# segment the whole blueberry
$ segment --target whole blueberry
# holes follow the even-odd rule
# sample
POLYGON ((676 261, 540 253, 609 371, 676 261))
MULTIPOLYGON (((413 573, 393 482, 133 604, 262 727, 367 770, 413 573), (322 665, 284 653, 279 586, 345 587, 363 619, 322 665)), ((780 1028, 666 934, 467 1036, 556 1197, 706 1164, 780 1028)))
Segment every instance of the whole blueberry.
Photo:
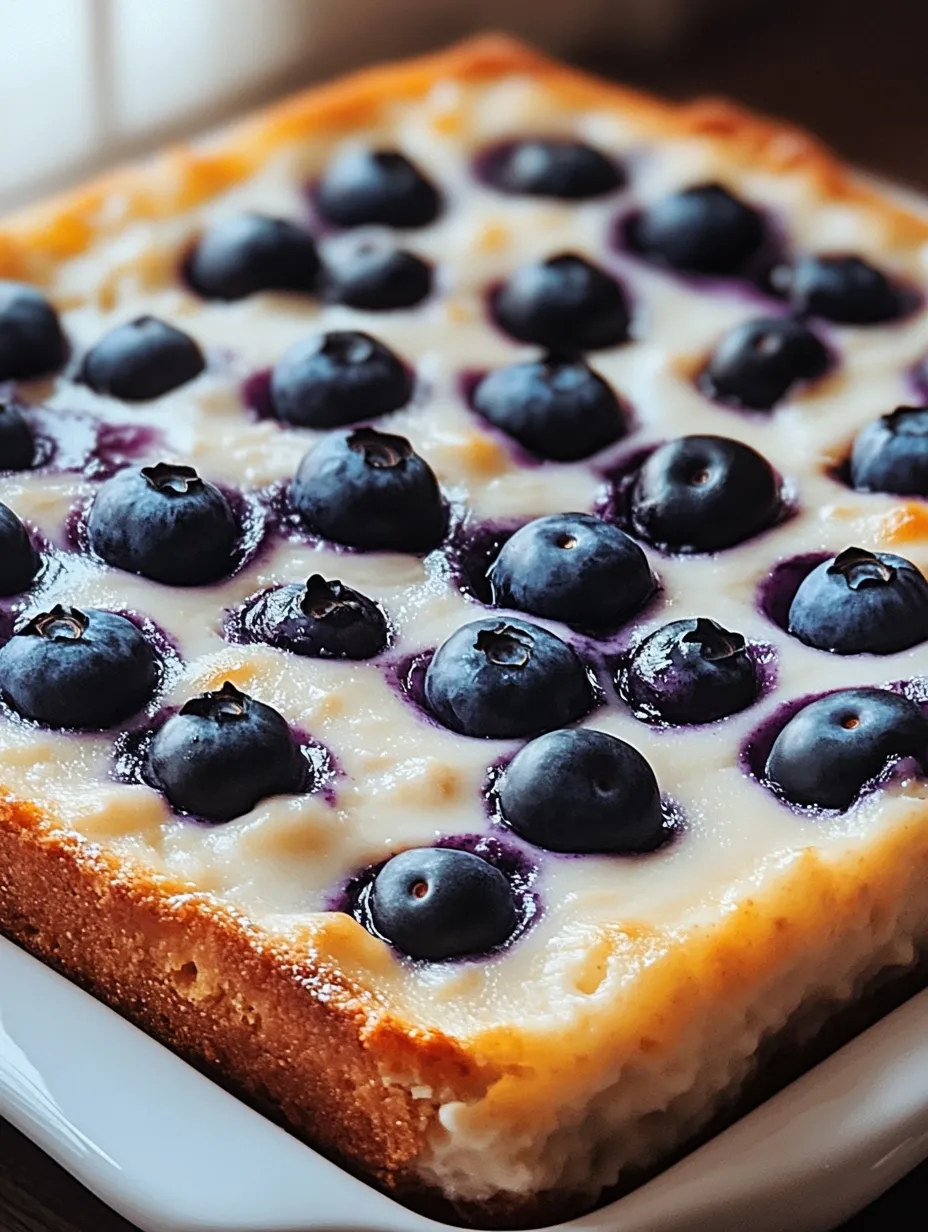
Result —
POLYGON ((520 268, 503 284, 494 297, 493 308, 497 323, 512 337, 563 353, 612 347, 628 341, 631 312, 624 290, 613 277, 579 255, 563 253, 520 268))
POLYGON ((392 311, 416 306, 431 294, 433 281, 432 266, 414 253, 395 246, 366 238, 356 243, 352 235, 350 245, 341 240, 327 254, 323 287, 328 300, 361 310, 374 311, 392 311))
POLYGON ((27 284, 10 281, 0 281, 0 381, 23 380, 56 373, 67 361, 68 347, 57 313, 46 298, 35 288, 27 284))
POLYGON ((248 812, 269 796, 302 793, 312 788, 312 770, 280 712, 240 691, 227 680, 220 689, 192 698, 156 732, 148 751, 147 776, 164 794, 174 808, 213 823, 225 822, 248 812))
POLYGON ((5 597, 23 592, 31 585, 41 565, 41 559, 34 546, 28 530, 16 514, 6 504, 0 504, 0 595, 5 597))
POLYGON ((478 161, 479 174, 486 183, 507 194, 574 200, 593 198, 612 192, 625 184, 625 173, 618 163, 586 143, 566 138, 530 138, 503 142, 483 152, 478 161))
POLYGON ((0 400, 0 470, 13 471, 22 471, 32 467, 36 459, 36 444, 32 431, 18 406, 9 400, 0 400))
POLYGON ((122 470, 100 487, 91 507, 88 522, 89 542, 97 555, 112 566, 170 585, 187 586, 213 582, 231 572, 240 532, 237 520, 225 496, 213 485, 203 480, 192 467, 162 462, 155 465, 122 470))
POLYGON ((441 209, 441 199, 437 189, 407 157, 395 150, 350 149, 338 157, 326 171, 316 190, 315 199, 317 208, 324 219, 337 226, 347 228, 376 224, 400 228, 420 228, 434 221, 441 209))
POLYGON ((765 769, 766 780, 786 799, 797 805, 846 810, 866 783, 883 772, 891 758, 913 756, 928 769, 928 719, 918 705, 901 695, 881 688, 853 688, 835 692, 806 705, 785 726, 773 744, 765 769))
POLYGON ((579 359, 562 359, 549 356, 541 360, 514 364, 492 371, 481 380, 473 395, 474 408, 491 423, 539 458, 565 462, 582 460, 600 451, 624 435, 628 429, 626 412, 611 387, 579 359))
POLYGON ((850 476, 852 485, 856 490, 928 497, 928 407, 901 406, 866 426, 855 439, 850 460, 850 476))
POLYGON ((686 273, 726 276, 739 274, 765 243, 766 231, 762 215, 739 199, 717 182, 693 186, 668 195, 649 207, 633 220, 629 228, 629 240, 633 249, 650 261, 686 273))
POLYGON ((293 583, 273 588, 260 595, 245 611, 244 626, 249 637, 304 656, 322 658, 369 659, 382 652, 388 641, 387 621, 382 610, 373 600, 335 580, 328 580, 314 573, 305 584, 293 583))
POLYGON ((319 261, 314 241, 303 228, 288 220, 251 213, 228 218, 215 224, 202 236, 187 261, 186 272, 191 285, 203 298, 230 301, 238 300, 262 291, 311 292, 315 289, 319 267, 319 261))
POLYGON ((349 433, 332 433, 317 444, 303 459, 291 487, 292 503, 306 526, 331 541, 369 551, 378 550, 417 553, 428 553, 441 543, 447 527, 447 510, 435 475, 406 438, 362 427, 349 433))
POLYGON ((444 726, 466 735, 489 738, 513 738, 531 736, 572 722, 590 710, 593 703, 592 687, 584 665, 574 650, 554 634, 529 622, 491 617, 467 624, 453 633, 435 653, 425 674, 425 699, 431 711, 444 726))
POLYGON ((164 321, 152 316, 142 316, 110 331, 88 352, 83 361, 81 375, 84 382, 96 392, 126 401, 144 401, 154 399, 196 378, 205 368, 204 357, 197 343, 185 333, 164 321))
POLYGON ((99 729, 123 722, 150 701, 160 680, 161 663, 156 651, 136 626, 122 615, 91 608, 82 611, 72 607, 58 605, 29 619, 0 650, 0 689, 9 705, 22 716, 58 728, 99 729))
POLYGON ((486 954, 508 942, 518 926, 518 914, 513 890, 503 873, 484 859, 462 850, 437 848, 413 848, 391 858, 376 875, 367 900, 370 920, 376 933, 410 958, 435 961, 486 954))
POLYGON ((773 524, 780 510, 779 480, 767 461, 756 451, 739 441, 715 436, 688 436, 665 443, 653 452, 640 468, 631 492, 630 511, 634 531, 656 545, 672 551, 701 553, 718 551, 744 541, 773 524))
POLYGON ((915 565, 900 556, 851 547, 812 570, 799 586, 789 609, 789 632, 808 645, 838 654, 889 654, 904 650, 928 639, 928 582, 915 565))
POLYGON ((769 410, 802 383, 822 376, 829 367, 829 353, 821 341, 803 322, 787 317, 750 321, 734 328, 724 337, 713 352, 701 377, 702 387, 708 395, 733 406, 753 410, 769 410))
POLYGON ((641 609, 654 592, 656 586, 645 553, 626 533, 596 517, 579 512, 543 516, 524 525, 505 543, 488 571, 494 604, 589 629, 610 629, 623 623, 641 609))
POLYGON ((274 368, 271 377, 271 400, 275 417, 294 425, 319 429, 338 427, 388 414, 405 405, 413 394, 413 376, 398 356, 384 344, 366 333, 345 330, 314 335, 291 346, 274 368))
POLYGON ((742 635, 728 631, 711 619, 697 618, 671 622, 650 635, 635 649, 620 677, 620 690, 640 718, 677 725, 709 723, 745 709, 757 699, 761 683, 757 666, 742 635))
POLYGON ((560 852, 629 854, 653 850, 666 837, 659 788, 653 770, 641 753, 624 741, 602 732, 583 728, 554 731, 541 736, 522 747, 496 784, 501 817, 524 839, 543 848, 560 852))
POLYGON ((772 273, 772 281, 775 288, 785 295, 794 311, 819 317, 841 324, 858 325, 879 324, 898 318, 908 310, 907 296, 885 273, 856 255, 821 255, 801 258, 795 265, 780 267, 772 273))

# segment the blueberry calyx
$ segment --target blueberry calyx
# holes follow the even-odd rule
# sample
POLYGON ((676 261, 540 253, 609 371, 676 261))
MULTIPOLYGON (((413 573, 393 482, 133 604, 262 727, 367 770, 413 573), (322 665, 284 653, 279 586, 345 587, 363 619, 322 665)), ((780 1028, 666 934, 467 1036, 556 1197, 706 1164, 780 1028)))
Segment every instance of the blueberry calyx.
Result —
POLYGON ((497 666, 523 668, 530 662, 533 646, 531 636, 524 630, 507 625, 501 625, 493 629, 481 629, 477 635, 474 647, 485 656, 488 662, 497 666))
POLYGON ((855 591, 870 585, 884 585, 892 582, 896 574, 895 568, 866 549, 850 547, 840 553, 828 566, 828 574, 843 577, 850 589, 855 591))
POLYGON ((55 604, 50 610, 36 614, 30 618, 17 632, 26 635, 39 637, 51 641, 78 641, 84 638, 89 626, 89 617, 77 607, 55 604))
POLYGON ((395 469, 412 456, 414 452, 410 442, 401 436, 383 433, 371 428, 360 428, 351 433, 348 439, 348 448, 362 456, 366 465, 377 470, 395 469))
POLYGON ((194 468, 183 464, 161 462, 140 468, 140 472, 150 487, 156 491, 169 496, 182 496, 201 489, 205 483, 194 468))

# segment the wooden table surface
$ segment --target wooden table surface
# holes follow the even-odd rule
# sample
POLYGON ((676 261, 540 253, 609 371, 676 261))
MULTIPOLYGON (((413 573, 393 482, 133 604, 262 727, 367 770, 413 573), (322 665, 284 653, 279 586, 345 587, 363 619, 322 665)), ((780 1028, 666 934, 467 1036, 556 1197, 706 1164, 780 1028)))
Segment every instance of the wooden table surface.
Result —
MULTIPOLYGON (((726 94, 757 108, 800 122, 830 142, 851 162, 928 189, 928 91, 925 87, 928 6, 916 0, 836 0, 781 0, 759 14, 745 13, 653 64, 620 66, 620 75, 677 98, 704 93, 726 94)), ((0 1232, 133 1232, 131 1226, 112 1213, 5 1123, 0 1120, 0 1232)), ((925 1232, 928 1227, 928 1163, 866 1211, 843 1227, 840 1232, 925 1232)), ((616 71, 615 61, 597 66, 600 71, 616 71)))

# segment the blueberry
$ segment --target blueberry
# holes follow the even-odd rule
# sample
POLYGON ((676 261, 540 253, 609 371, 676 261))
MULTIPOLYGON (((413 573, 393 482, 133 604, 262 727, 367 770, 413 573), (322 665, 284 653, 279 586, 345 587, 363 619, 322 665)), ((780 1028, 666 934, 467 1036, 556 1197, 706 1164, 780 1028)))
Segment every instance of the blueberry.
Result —
POLYGON ((742 635, 728 631, 711 619, 697 618, 671 622, 650 635, 635 649, 620 677, 620 690, 639 718, 678 725, 709 723, 745 709, 757 699, 761 684, 757 666, 742 635))
POLYGON ((871 423, 858 434, 853 446, 850 462, 850 477, 853 486, 856 490, 928 497, 928 407, 901 406, 871 423))
POLYGON ((425 699, 431 711, 444 726, 466 735, 490 738, 513 738, 531 736, 572 722, 590 710, 593 703, 592 688, 585 667, 574 650, 551 632, 525 621, 492 617, 467 624, 453 633, 435 653, 425 674, 425 699))
POLYGON ((336 580, 329 581, 314 573, 305 584, 295 583, 272 588, 261 595, 247 608, 244 618, 245 630, 256 639, 303 656, 360 660, 372 658, 382 652, 388 641, 387 621, 382 610, 374 601, 336 580))
POLYGON ((561 353, 607 348, 626 342, 629 338, 630 308, 623 288, 613 277, 578 255, 564 253, 518 269, 495 294, 493 306, 496 319, 501 328, 518 340, 537 344, 561 353))
POLYGON ((227 499, 216 487, 200 478, 192 467, 162 462, 152 466, 124 469, 101 486, 91 507, 88 522, 89 541, 96 554, 110 565, 169 585, 186 586, 213 582, 230 573, 239 536, 239 526, 227 499))
POLYGON ((493 187, 508 194, 576 200, 591 198, 607 194, 624 185, 625 175, 621 167, 598 150, 582 142, 565 138, 539 138, 504 142, 484 152, 480 157, 478 165, 481 178, 493 187))
POLYGON ((294 344, 273 369, 271 380, 271 397, 274 414, 280 419, 294 425, 319 429, 338 427, 388 414, 405 405, 413 394, 413 376, 397 355, 381 342, 365 333, 354 331, 337 331, 309 337, 294 344))
POLYGON ((409 849, 390 859, 377 874, 372 884, 367 904, 371 923, 375 932, 410 958, 435 961, 485 954, 507 943, 519 925, 513 889, 502 872, 487 861, 466 851, 438 848, 409 849))
POLYGON ((701 378, 701 385, 708 395, 733 406, 754 410, 769 410, 802 382, 811 381, 823 375, 829 366, 829 354, 821 340, 801 322, 788 317, 763 319, 747 322, 731 330, 716 347, 701 378))
POLYGON ((645 553, 627 534, 596 517, 581 513, 566 513, 540 517, 523 526, 506 542, 488 571, 494 604, 589 629, 604 629, 619 626, 640 610, 655 591, 655 583, 645 553))
POLYGON ((409 159, 397 151, 352 149, 340 156, 327 170, 316 190, 316 206, 325 220, 337 226, 348 228, 371 224, 378 224, 400 228, 417 228, 426 226, 437 217, 441 207, 441 198, 436 188, 409 159))
POLYGON ((882 773, 892 758, 914 756, 928 768, 928 720, 918 705, 899 694, 880 688, 852 688, 830 694, 806 705, 786 724, 774 743, 766 764, 765 777, 773 788, 794 804, 832 809, 847 809, 866 782, 882 773))
POLYGON ((284 719, 277 710, 241 692, 227 680, 220 689, 192 698, 156 732, 148 752, 147 773, 152 784, 160 789, 174 808, 214 823, 225 822, 250 811, 261 801, 271 796, 302 793, 312 787, 312 770, 284 719))
POLYGON ((447 526, 447 512, 435 474, 404 437, 365 428, 331 435, 319 442, 303 459, 291 487, 291 501, 305 524, 328 540, 362 549, 418 553, 430 552, 442 542, 447 526))
POLYGON ((339 240, 327 253, 324 286, 327 300, 362 310, 373 311, 389 311, 413 307, 431 295, 433 280, 432 267, 420 257, 406 250, 367 238, 357 241, 351 236, 349 245, 339 240))
POLYGON ((0 400, 0 470, 21 471, 32 467, 36 459, 36 445, 32 431, 18 406, 8 400, 0 400))
POLYGON ((734 196, 720 184, 709 183, 690 187, 663 198, 642 212, 629 226, 629 240, 633 249, 650 261, 686 273, 726 276, 739 274, 759 251, 767 236, 762 214, 734 196))
POLYGON ((25 591, 33 581, 40 567, 41 559, 24 524, 12 510, 4 504, 0 504, 0 595, 5 597, 25 591))
POLYGON ((68 347, 57 313, 46 298, 35 288, 26 284, 9 281, 0 281, 0 381, 29 379, 57 372, 67 360, 68 347))
POLYGON ((629 743, 602 732, 583 728, 554 731, 541 736, 521 748, 496 785, 501 815, 508 825, 526 840, 545 849, 574 853, 607 853, 628 854, 653 850, 666 837, 658 783, 649 762, 629 743))
POLYGON ((126 401, 144 401, 154 399, 194 379, 205 369, 204 357, 197 343, 186 334, 166 322, 151 316, 142 316, 110 331, 88 352, 83 361, 81 375, 85 383, 96 392, 126 401))
POLYGON ((626 414, 616 395, 608 384, 580 360, 565 360, 550 356, 542 360, 513 364, 491 372, 481 380, 473 395, 474 408, 490 422, 539 458, 567 462, 585 459, 623 437, 627 430, 626 414))
POLYGON ((884 273, 858 256, 850 255, 814 256, 802 258, 792 267, 780 267, 772 273, 771 280, 775 288, 785 295, 794 311, 817 316, 841 324, 857 325, 878 324, 898 318, 908 310, 907 296, 884 273))
POLYGON ((889 654, 904 650, 928 639, 928 582, 914 564, 899 556, 851 547, 812 570, 799 586, 789 609, 789 633, 811 646, 839 654, 889 654))
POLYGON ((217 223, 200 239, 187 262, 186 272, 193 289, 205 298, 229 301, 238 300, 261 291, 312 292, 316 286, 319 262, 314 241, 303 228, 287 220, 250 213, 232 217, 217 223))
POLYGON ((689 436, 668 442, 654 451, 642 465, 631 491, 630 510, 634 531, 656 545, 677 552, 712 552, 733 546, 772 525, 781 509, 778 478, 762 455, 739 441, 713 436, 689 436))
POLYGON ((22 716, 58 728, 98 729, 120 723, 142 708, 152 697, 160 679, 160 660, 150 643, 130 620, 114 613, 91 608, 84 611, 58 604, 49 611, 34 615, 0 650, 0 688, 10 706, 22 716))

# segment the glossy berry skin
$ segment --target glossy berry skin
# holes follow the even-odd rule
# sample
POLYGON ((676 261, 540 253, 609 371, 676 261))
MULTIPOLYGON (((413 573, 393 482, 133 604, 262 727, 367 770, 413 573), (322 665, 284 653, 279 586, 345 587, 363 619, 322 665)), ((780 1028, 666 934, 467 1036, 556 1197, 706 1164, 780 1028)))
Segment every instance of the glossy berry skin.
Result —
POLYGON ((541 360, 514 364, 495 370, 484 377, 474 391, 473 406, 482 416, 537 457, 553 461, 568 462, 586 459, 624 436, 627 430, 627 416, 613 389, 581 360, 564 360, 550 356, 541 360))
POLYGON ((155 399, 192 380, 202 373, 205 367, 204 357, 197 343, 185 333, 164 321, 150 316, 142 316, 110 331, 88 352, 83 361, 81 375, 84 382, 96 392, 129 402, 145 401, 155 399))
POLYGON ((904 650, 928 639, 928 582, 915 565, 898 555, 850 547, 836 557, 817 566, 800 584, 789 610, 789 632, 808 645, 838 654, 889 654, 904 650))
POLYGON ((20 471, 28 469, 36 462, 36 444, 32 431, 18 406, 11 401, 0 401, 0 470, 11 471, 20 471))
POLYGON ((378 872, 370 888, 367 904, 371 924, 376 933, 409 958, 433 961, 484 955, 506 944, 518 926, 518 912, 512 888, 503 873, 487 861, 466 851, 438 848, 412 848, 392 858, 378 872))
POLYGON ((0 596, 5 597, 23 592, 31 585, 41 565, 41 559, 24 524, 12 510, 4 504, 0 504, 0 596))
POLYGON ((817 316, 839 324, 858 325, 880 324, 897 318, 907 311, 906 297, 887 275, 861 258, 853 255, 803 257, 793 267, 782 267, 772 273, 773 286, 786 295, 793 310, 798 313, 817 316))
POLYGON ((697 618, 671 622, 647 637, 635 650, 621 675, 620 690, 639 718, 649 721, 680 725, 709 723, 743 710, 757 699, 760 689, 758 668, 742 635, 728 631, 711 619, 697 618))
POLYGON ((295 583, 273 588, 258 597, 245 613, 244 626, 250 637, 303 656, 360 660, 370 659, 383 651, 388 641, 388 629, 384 613, 374 601, 336 580, 329 581, 314 573, 305 584, 295 583))
POLYGON ((560 852, 632 854, 654 850, 666 837, 658 783, 651 767, 642 754, 626 742, 602 732, 583 728, 554 731, 541 736, 522 748, 503 773, 496 787, 501 817, 520 836, 539 847, 560 852))
POLYGON ((780 494, 777 476, 762 455, 741 442, 717 436, 689 436, 668 442, 654 451, 643 464, 634 482, 630 499, 630 513, 634 531, 659 547, 675 552, 704 553, 719 551, 746 540, 772 524, 780 512, 780 494))
POLYGON ((239 691, 227 680, 220 689, 192 698, 156 732, 148 751, 147 776, 177 810, 214 823, 225 822, 248 812, 267 797, 305 792, 312 787, 312 771, 284 718, 275 709, 239 691))
POLYGON ((111 566, 170 585, 189 586, 213 582, 231 572, 240 531, 227 498, 213 485, 201 479, 192 467, 159 462, 153 466, 123 469, 100 487, 88 517, 89 542, 95 553, 111 566))
POLYGON ((643 607, 656 588, 645 553, 630 537, 616 527, 588 514, 567 513, 540 517, 520 528, 506 541, 488 572, 494 604, 588 629, 612 629, 625 622, 643 607))
POLYGON ((766 231, 762 215, 715 182, 693 186, 665 197, 642 212, 629 226, 630 246, 645 259, 680 272, 704 275, 731 276, 740 274, 765 243, 766 231))
POLYGON ((699 382, 708 395, 729 405, 750 410, 768 410, 788 395, 801 383, 819 378, 827 371, 830 361, 828 350, 818 337, 802 322, 789 317, 758 319, 737 326, 722 339, 711 356, 699 382))
POLYGON ((466 735, 501 739, 531 736, 571 723, 592 708, 593 695, 586 669, 574 650, 554 634, 527 621, 490 617, 460 627, 435 653, 425 675, 425 699, 432 713, 446 727, 466 735))
POLYGON ((327 170, 315 192, 316 207, 326 222, 345 228, 376 224, 403 229, 424 227, 436 219, 441 209, 441 199, 437 189, 411 161, 396 150, 349 150, 337 159, 327 170))
POLYGON ((321 440, 303 459, 291 487, 291 502, 305 525, 326 539, 368 551, 382 550, 420 554, 433 550, 442 542, 447 526, 447 511, 434 473, 405 438, 364 428, 346 433, 334 433, 321 440))
POLYGON ((350 246, 338 245, 338 250, 328 253, 323 281, 325 296, 328 300, 361 310, 379 312, 411 308, 421 303, 431 294, 433 282, 432 266, 410 251, 367 239, 350 246))
POLYGON ((771 786, 788 801, 798 805, 843 810, 850 806, 862 787, 880 774, 893 757, 916 757, 924 768, 928 768, 928 720, 919 706, 900 694, 877 688, 852 688, 833 693, 808 704, 786 724, 774 743, 766 763, 765 776, 771 786))
POLYGON ((26 284, 9 281, 0 281, 0 381, 29 379, 52 374, 62 368, 68 358, 68 346, 57 313, 46 298, 36 289, 26 284))
POLYGON ((310 293, 315 290, 319 268, 319 259, 313 239, 303 228, 288 220, 250 213, 229 218, 217 223, 203 235, 187 261, 186 274, 194 290, 205 299, 235 301, 259 292, 272 291, 288 291, 310 293))
POLYGON ((271 377, 271 404, 276 418, 293 425, 318 429, 338 427, 388 414, 405 405, 413 394, 413 376, 398 356, 383 343, 363 332, 344 330, 315 335, 296 343, 288 349, 273 370, 271 377))
POLYGON ((624 290, 613 277, 578 255, 565 253, 520 268, 502 285, 494 297, 493 308, 497 322, 504 331, 520 341, 534 343, 562 354, 612 347, 628 341, 631 312, 624 290))
POLYGON ((850 477, 852 485, 856 490, 928 497, 928 407, 901 406, 862 429, 854 443, 850 460, 850 477))
POLYGON ((59 605, 33 617, 0 649, 0 688, 8 704, 21 716, 58 728, 99 729, 123 722, 151 700, 160 679, 160 657, 135 625, 123 616, 97 609, 80 610, 59 605))
POLYGON ((540 138, 503 142, 484 152, 477 161, 480 178, 494 188, 507 194, 568 200, 580 200, 598 197, 614 191, 625 184, 625 175, 620 166, 598 150, 582 142, 563 138, 540 138))

